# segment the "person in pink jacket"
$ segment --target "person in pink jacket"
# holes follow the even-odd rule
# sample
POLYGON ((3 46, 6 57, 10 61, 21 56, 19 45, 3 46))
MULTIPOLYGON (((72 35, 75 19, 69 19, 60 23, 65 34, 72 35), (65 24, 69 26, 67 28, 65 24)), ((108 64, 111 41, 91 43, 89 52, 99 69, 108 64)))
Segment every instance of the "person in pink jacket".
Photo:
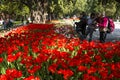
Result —
POLYGON ((108 19, 105 15, 101 14, 99 14, 97 19, 95 20, 98 22, 98 26, 100 34, 100 38, 99 39, 101 43, 104 43, 106 39, 107 33, 108 20, 108 19))

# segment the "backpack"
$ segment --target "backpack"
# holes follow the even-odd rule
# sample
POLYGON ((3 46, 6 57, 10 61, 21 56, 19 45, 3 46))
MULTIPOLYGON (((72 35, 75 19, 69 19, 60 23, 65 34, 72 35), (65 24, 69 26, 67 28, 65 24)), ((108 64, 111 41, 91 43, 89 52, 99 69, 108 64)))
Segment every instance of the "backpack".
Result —
POLYGON ((110 33, 114 31, 115 27, 114 21, 112 19, 108 18, 108 24, 107 29, 107 33, 110 33))

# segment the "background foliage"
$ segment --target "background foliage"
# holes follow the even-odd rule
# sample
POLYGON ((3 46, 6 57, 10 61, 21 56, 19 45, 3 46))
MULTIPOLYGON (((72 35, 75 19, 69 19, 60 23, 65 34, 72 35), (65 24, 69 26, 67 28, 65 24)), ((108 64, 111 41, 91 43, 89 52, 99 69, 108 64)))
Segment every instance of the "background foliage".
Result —
POLYGON ((29 16, 31 14, 31 10, 35 10, 35 9, 40 6, 37 6, 35 3, 36 1, 41 2, 41 6, 43 4, 47 4, 47 7, 44 8, 44 12, 47 12, 49 20, 50 19, 54 19, 61 18, 69 16, 71 17, 71 16, 75 15, 79 16, 79 14, 83 11, 87 12, 87 14, 91 13, 92 12, 106 12, 106 15, 116 18, 120 15, 120 5, 119 1, 111 0, 30 0, 32 1, 26 0, 1 0, 0 3, 0 13, 7 13, 16 15, 13 17, 17 18, 15 17, 19 18, 19 16, 27 16, 25 15, 29 16))

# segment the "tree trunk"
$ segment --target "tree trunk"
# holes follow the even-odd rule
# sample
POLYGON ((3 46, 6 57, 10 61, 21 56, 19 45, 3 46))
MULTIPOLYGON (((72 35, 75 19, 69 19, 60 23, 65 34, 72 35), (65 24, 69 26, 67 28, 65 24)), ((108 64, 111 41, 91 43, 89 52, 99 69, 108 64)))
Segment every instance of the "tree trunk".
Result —
POLYGON ((30 11, 31 22, 34 23, 45 23, 46 22, 47 14, 48 0, 30 0, 32 1, 28 0, 16 0, 19 1, 25 5, 29 7, 30 11))
POLYGON ((32 13, 33 19, 33 23, 45 23, 46 18, 45 14, 38 10, 34 10, 32 13))
POLYGON ((43 24, 46 22, 47 14, 46 9, 44 8, 46 8, 44 3, 39 2, 35 4, 37 5, 34 9, 30 10, 31 12, 31 18, 33 23, 38 23, 36 24, 40 23, 44 23, 43 24))

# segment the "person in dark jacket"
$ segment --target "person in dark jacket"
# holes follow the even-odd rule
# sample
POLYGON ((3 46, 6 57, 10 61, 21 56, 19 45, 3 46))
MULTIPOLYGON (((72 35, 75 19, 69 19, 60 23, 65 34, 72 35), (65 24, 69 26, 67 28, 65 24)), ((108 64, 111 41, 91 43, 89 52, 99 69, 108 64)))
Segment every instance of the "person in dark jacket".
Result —
POLYGON ((75 23, 76 25, 76 32, 77 32, 80 39, 80 40, 84 40, 85 38, 86 32, 85 34, 86 31, 87 19, 86 13, 84 12, 83 11, 80 15, 80 21, 75 23))

